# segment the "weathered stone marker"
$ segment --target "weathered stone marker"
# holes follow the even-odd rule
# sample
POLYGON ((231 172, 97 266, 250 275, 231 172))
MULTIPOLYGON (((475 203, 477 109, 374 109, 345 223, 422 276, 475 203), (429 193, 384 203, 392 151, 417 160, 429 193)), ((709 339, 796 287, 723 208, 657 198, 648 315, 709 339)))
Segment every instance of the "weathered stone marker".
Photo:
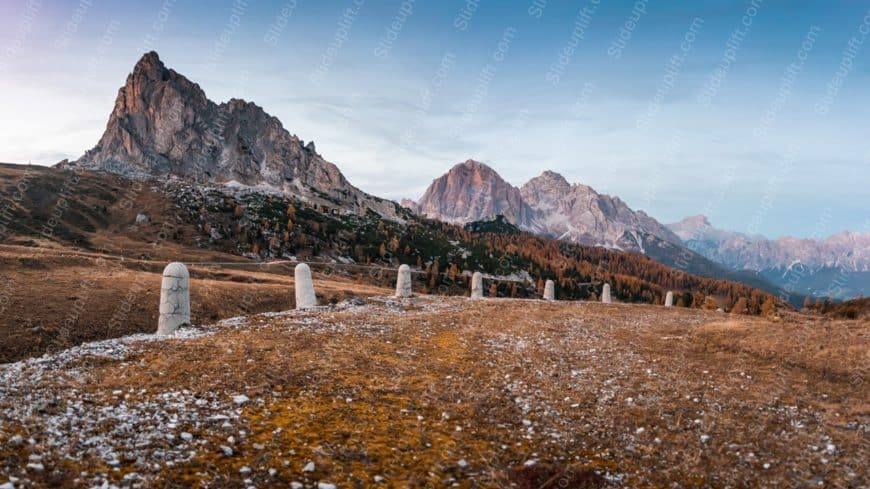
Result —
POLYGON ((483 278, 481 272, 474 272, 472 276, 471 293, 471 299, 479 299, 483 298, 483 278))
POLYGON ((604 284, 602 292, 601 299, 602 303, 610 304, 612 302, 611 299, 611 289, 610 284, 604 284))
POLYGON ((409 265, 403 264, 399 267, 398 272, 395 297, 400 298, 406 298, 412 295, 411 273, 409 265))
POLYGON ((179 262, 172 262, 165 267, 162 278, 157 335, 172 335, 181 325, 190 324, 189 274, 185 265, 179 262))
POLYGON ((672 307, 673 305, 673 293, 672 291, 668 291, 666 295, 665 302, 665 307, 672 307))
POLYGON ((543 296, 544 300, 553 301, 555 300, 554 282, 551 280, 546 280, 545 285, 544 292, 543 296))
POLYGON ((308 265, 304 263, 299 263, 294 270, 296 309, 303 309, 315 307, 317 303, 310 269, 308 265))

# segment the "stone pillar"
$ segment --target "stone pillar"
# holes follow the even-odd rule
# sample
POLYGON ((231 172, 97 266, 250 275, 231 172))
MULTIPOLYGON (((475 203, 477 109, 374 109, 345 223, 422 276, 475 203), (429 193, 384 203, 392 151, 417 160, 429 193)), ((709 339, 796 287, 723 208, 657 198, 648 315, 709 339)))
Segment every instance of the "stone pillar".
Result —
POLYGON ((551 280, 546 280, 545 285, 544 292, 543 296, 544 300, 553 301, 555 300, 554 282, 551 280))
POLYGON ((610 304, 611 302, 611 289, 610 284, 604 283, 603 288, 601 296, 601 302, 603 303, 610 304))
POLYGON ((412 295, 411 273, 409 265, 403 264, 399 267, 398 271, 395 296, 398 298, 406 298, 412 295))
POLYGON ((295 282, 295 289, 296 309, 303 309, 315 307, 317 302, 310 269, 308 265, 304 263, 299 263, 295 268, 294 272, 295 282))
POLYGON ((483 278, 481 272, 474 272, 472 276, 471 293, 471 299, 483 299, 483 278))
POLYGON ((172 335, 181 325, 190 325, 189 273, 185 265, 179 262, 172 262, 165 267, 162 278, 157 335, 172 335))
POLYGON ((672 307, 673 305, 673 293, 672 291, 668 291, 666 295, 665 302, 665 307, 672 307))

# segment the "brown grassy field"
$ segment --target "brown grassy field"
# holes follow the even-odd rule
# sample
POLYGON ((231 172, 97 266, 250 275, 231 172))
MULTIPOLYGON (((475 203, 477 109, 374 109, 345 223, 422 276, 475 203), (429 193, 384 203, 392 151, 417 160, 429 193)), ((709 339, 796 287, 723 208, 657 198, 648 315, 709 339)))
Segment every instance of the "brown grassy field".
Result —
MULTIPOLYGON (((193 262, 226 262, 251 263, 237 256, 198 250, 166 243, 150 261, 129 258, 145 252, 147 244, 127 244, 128 257, 77 250, 42 241, 39 247, 0 245, 0 361, 4 363, 63 349, 85 342, 138 333, 153 333, 156 329, 162 266, 177 257, 193 262)), ((192 322, 200 324, 244 314, 288 309, 295 306, 293 272, 292 265, 261 266, 252 264, 243 266, 191 266, 192 322)), ((315 276, 318 280, 318 298, 321 303, 334 302, 348 297, 384 294, 388 289, 355 283, 351 278, 335 275, 325 276, 315 268, 315 276)))
POLYGON ((704 311, 636 305, 497 299, 476 300, 424 296, 401 302, 377 297, 303 312, 255 315, 184 333, 180 339, 145 338, 86 346, 49 358, 0 368, 0 482, 12 477, 37 487, 111 484, 150 487, 319 487, 632 487, 867 487, 868 431, 870 427, 868 322, 790 315, 776 322, 704 311))

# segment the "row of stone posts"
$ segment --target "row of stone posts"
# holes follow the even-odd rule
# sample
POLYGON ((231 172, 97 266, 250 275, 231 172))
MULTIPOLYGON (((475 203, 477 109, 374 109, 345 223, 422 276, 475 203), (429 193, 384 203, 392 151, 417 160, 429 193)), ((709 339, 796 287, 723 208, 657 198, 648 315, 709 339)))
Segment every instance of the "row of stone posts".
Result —
MULTIPOLYGON (((190 324, 190 291, 189 272, 183 263, 173 262, 165 267, 162 278, 157 335, 171 335, 181 326, 190 324)), ((304 263, 298 263, 294 270, 296 309, 314 308, 317 304, 310 267, 304 263)), ((395 298, 409 298, 412 294, 412 283, 410 266, 403 264, 398 269, 395 298)), ((482 272, 474 272, 471 281, 471 299, 480 299, 484 297, 482 272)), ((553 280, 546 280, 543 295, 544 300, 555 301, 555 286, 553 280)), ((604 284, 600 301, 607 304, 611 303, 611 288, 609 284, 604 284)), ((664 307, 673 307, 673 294, 670 290, 666 296, 664 307)))

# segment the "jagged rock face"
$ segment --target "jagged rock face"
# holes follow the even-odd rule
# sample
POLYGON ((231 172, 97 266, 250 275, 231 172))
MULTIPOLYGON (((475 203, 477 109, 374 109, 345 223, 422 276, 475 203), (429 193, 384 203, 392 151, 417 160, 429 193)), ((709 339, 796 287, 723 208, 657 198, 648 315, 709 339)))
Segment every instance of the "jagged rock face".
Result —
POLYGON ((711 224, 706 216, 702 215, 698 215, 685 218, 677 223, 669 224, 666 226, 684 241, 701 240, 724 241, 735 237, 738 233, 716 229, 711 224))
POLYGON ((769 269, 782 269, 790 267, 798 262, 811 268, 830 267, 838 267, 850 272, 870 272, 870 235, 850 232, 844 232, 833 235, 823 240, 805 239, 786 237, 770 240, 760 236, 750 236, 738 232, 716 229, 705 216, 691 216, 668 226, 693 249, 710 259, 734 268, 743 268, 759 271, 769 269))
POLYGON ((681 246, 681 240, 664 226, 640 211, 635 212, 619 199, 599 194, 588 186, 568 183, 562 175, 548 170, 529 181, 519 189, 506 182, 491 168, 481 163, 470 160, 453 167, 447 174, 435 180, 417 204, 419 213, 450 222, 464 223, 488 219, 500 214, 522 229, 548 236, 584 244, 606 246, 642 252, 649 234, 681 246))
POLYGON ((498 215, 504 215, 508 221, 523 228, 532 227, 532 210, 523 200, 519 190, 505 181, 493 170, 485 164, 472 160, 468 160, 454 166, 444 175, 434 180, 417 204, 417 212, 431 218, 453 223, 465 223, 493 218, 498 215))
POLYGON ((419 213, 419 208, 418 203, 408 198, 404 198, 400 200, 400 205, 404 208, 408 209, 415 213, 419 213))
POLYGON ((680 239, 664 226, 641 211, 634 211, 618 198, 598 193, 590 187, 582 184, 569 184, 562 175, 551 171, 546 171, 520 188, 523 198, 535 211, 534 217, 538 227, 554 237, 584 244, 611 246, 625 249, 642 251, 648 234, 676 244, 681 244, 680 239))
POLYGON ((98 144, 75 162, 63 165, 76 165, 135 177, 172 175, 190 180, 228 184, 238 184, 308 197, 327 197, 341 202, 346 209, 362 212, 368 207, 387 217, 395 217, 396 209, 393 203, 365 194, 351 185, 335 165, 324 160, 316 151, 313 143, 307 144, 284 129, 280 121, 252 103, 237 99, 221 104, 212 103, 198 85, 164 65, 155 52, 149 52, 141 58, 119 92, 105 131, 98 144))

